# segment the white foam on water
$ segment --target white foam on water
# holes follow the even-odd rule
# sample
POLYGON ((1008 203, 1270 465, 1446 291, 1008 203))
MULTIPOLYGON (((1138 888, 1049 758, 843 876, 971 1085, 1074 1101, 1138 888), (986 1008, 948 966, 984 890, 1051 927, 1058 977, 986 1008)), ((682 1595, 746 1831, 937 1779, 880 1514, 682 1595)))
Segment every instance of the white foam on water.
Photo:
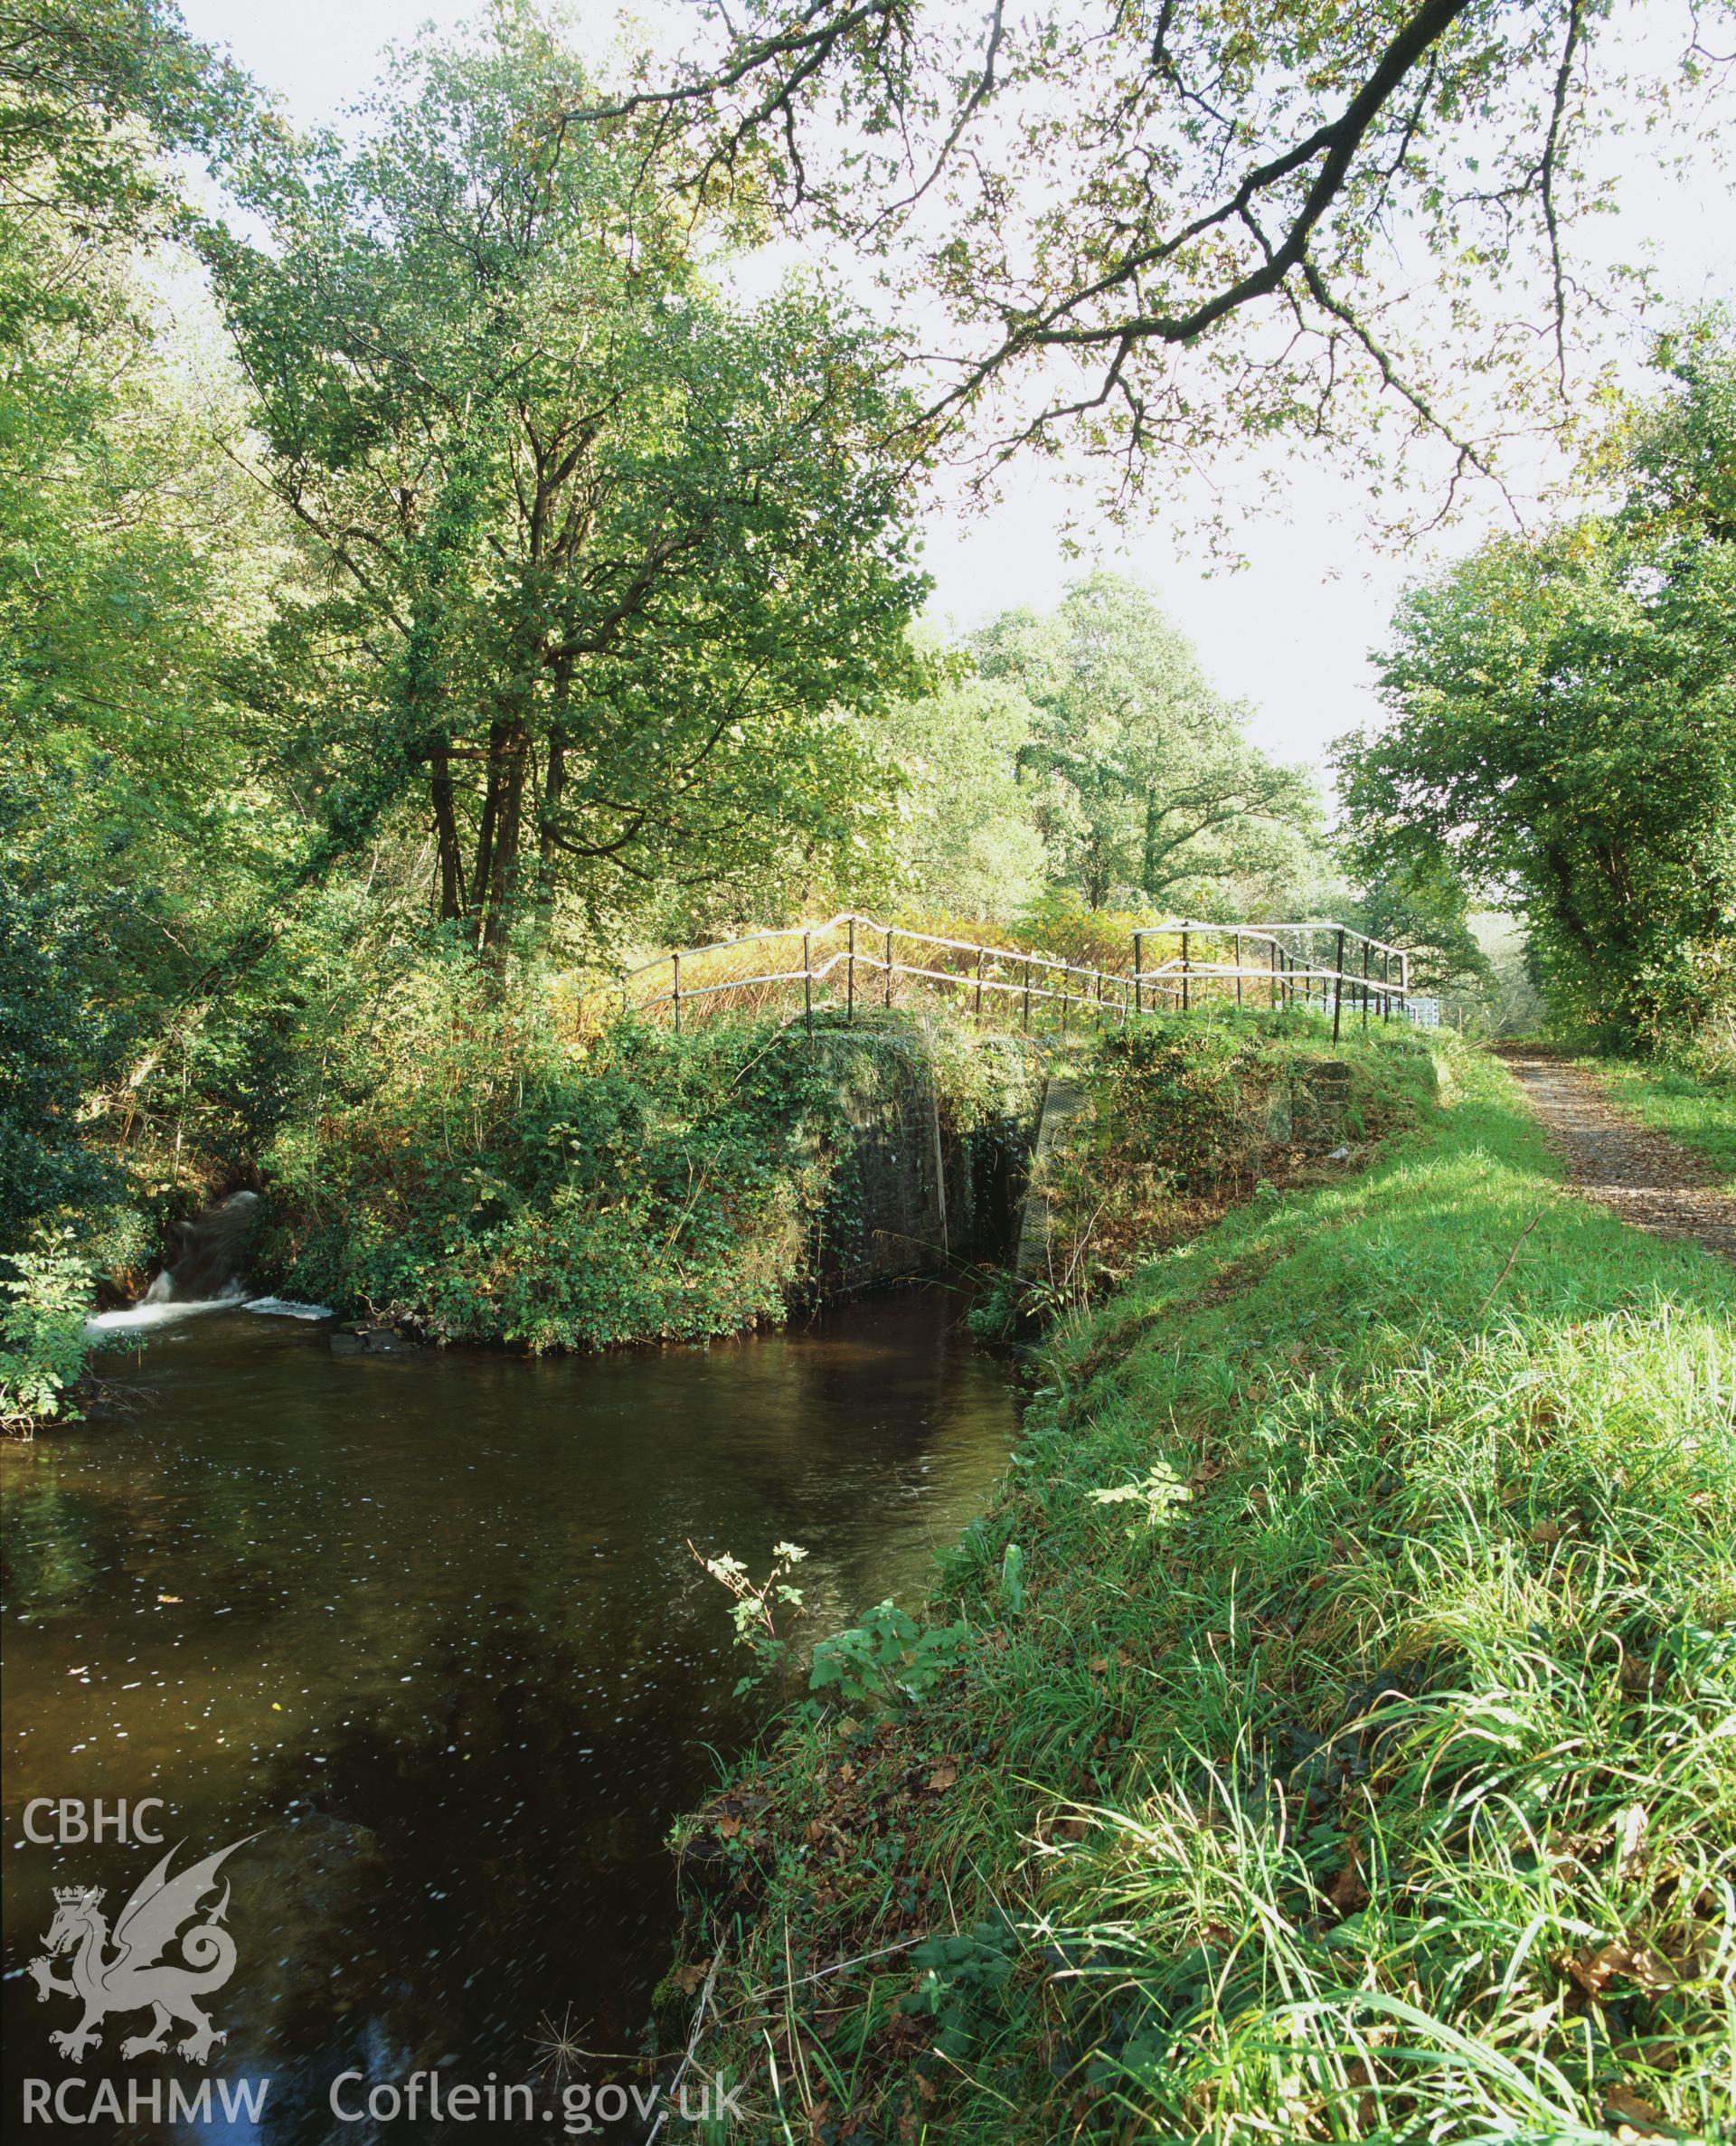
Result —
POLYGON ((85 1334, 97 1338, 113 1335, 127 1336, 151 1332, 213 1311, 234 1308, 245 1300, 239 1290, 215 1298, 187 1300, 152 1300, 148 1296, 138 1303, 122 1309, 95 1315, 85 1321, 85 1334))
POLYGON ((334 1310, 325 1306, 269 1296, 246 1300, 241 1308, 256 1314, 312 1321, 335 1317, 334 1310))

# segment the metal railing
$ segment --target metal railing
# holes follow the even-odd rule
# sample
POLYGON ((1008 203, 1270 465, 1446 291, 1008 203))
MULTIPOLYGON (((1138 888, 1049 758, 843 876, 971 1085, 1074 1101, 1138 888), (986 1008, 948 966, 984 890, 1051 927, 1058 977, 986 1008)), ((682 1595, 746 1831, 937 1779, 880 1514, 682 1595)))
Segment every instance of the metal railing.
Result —
POLYGON ((1100 1022, 1161 1008, 1185 1011, 1212 1004, 1314 1006, 1331 1016, 1335 1041, 1346 1011, 1363 1023, 1401 1015, 1410 987, 1410 957, 1404 950, 1331 922, 1228 925, 1186 919, 1156 923, 1132 932, 1128 968, 1097 968, 1037 951, 949 938, 846 912, 824 921, 768 930, 655 957, 625 973, 618 985, 623 1012, 668 1009, 675 1026, 731 998, 762 1005, 788 988, 800 988, 806 1021, 812 1026, 817 987, 834 986, 829 1006, 854 1019, 859 1007, 894 1005, 901 978, 915 988, 966 996, 976 1019, 1014 999, 1023 1029, 1047 1016, 1064 1034, 1074 1016, 1100 1022), (800 965, 706 979, 705 966, 744 948, 799 943, 800 965), (1176 950, 1147 966, 1147 947, 1156 941, 1176 941, 1176 950), (666 970, 668 988, 636 992, 635 984, 666 970))

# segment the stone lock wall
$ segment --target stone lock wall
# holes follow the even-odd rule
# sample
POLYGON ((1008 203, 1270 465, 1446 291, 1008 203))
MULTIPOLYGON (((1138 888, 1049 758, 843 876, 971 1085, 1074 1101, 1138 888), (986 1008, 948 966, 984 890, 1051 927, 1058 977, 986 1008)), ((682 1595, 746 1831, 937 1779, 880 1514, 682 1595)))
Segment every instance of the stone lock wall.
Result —
MULTIPOLYGON (((952 1040, 953 1068, 938 1059, 930 1037, 919 1029, 884 1030, 864 1026, 816 1034, 809 1046, 831 1066, 850 1148, 835 1174, 834 1199, 822 1221, 813 1264, 821 1295, 838 1295, 967 1260, 1005 1261, 1015 1241, 1031 1146, 1035 1137, 1043 1076, 1035 1054, 1014 1038, 952 1040), (956 1054, 969 1053, 968 1079, 958 1081, 956 1054)), ((792 1130, 797 1141, 838 1137, 810 1123, 792 1130)))

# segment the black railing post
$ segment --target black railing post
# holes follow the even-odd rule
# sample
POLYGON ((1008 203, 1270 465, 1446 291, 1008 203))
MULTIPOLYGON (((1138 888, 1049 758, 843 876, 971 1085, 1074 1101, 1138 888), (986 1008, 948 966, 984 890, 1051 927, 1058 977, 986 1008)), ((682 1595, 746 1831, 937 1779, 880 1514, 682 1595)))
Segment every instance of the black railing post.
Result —
POLYGON ((885 932, 885 969, 884 1002, 886 1008, 890 1009, 892 1003, 892 952, 893 931, 889 926, 885 932))
POLYGON ((1031 959, 1027 956, 1024 961, 1023 1007, 1023 1026, 1025 1032, 1029 1032, 1031 1006, 1031 959))
POLYGON ((1336 934, 1336 966, 1337 973, 1334 988, 1333 1038, 1335 1045, 1338 1042, 1340 1034, 1345 943, 1346 934, 1341 928, 1336 934))
POLYGON ((1363 942, 1362 966, 1363 984, 1361 1015, 1362 1026, 1366 1029, 1368 1023, 1368 1007, 1369 994, 1368 982, 1370 971, 1370 950, 1368 942, 1365 937, 1363 942))
POLYGON ((1386 949, 1382 948, 1382 1021, 1390 1021, 1391 1015, 1390 969, 1390 956, 1386 949))
POLYGON ((1181 936, 1182 980, 1181 985, 1181 1007, 1184 1012, 1190 1010, 1189 955, 1190 937, 1188 930, 1184 925, 1181 936))
POLYGON ((680 953, 672 954, 674 1027, 676 1034, 680 1033, 681 1024, 680 953))
POLYGON ((806 1025, 808 1033, 812 1035, 813 1022, 811 946, 810 935, 805 931, 803 938, 806 1025))
POLYGON ((846 971, 847 1020, 854 1023, 855 995, 855 920, 853 915, 849 920, 847 929, 847 968, 846 971))
POLYGON ((1134 937, 1135 974, 1134 978, 1134 1009, 1137 1015, 1143 1011, 1143 931, 1136 931, 1134 937))
POLYGON ((1234 964, 1236 969, 1235 988, 1235 1001, 1239 1007, 1243 1002, 1243 987, 1242 968, 1243 953, 1242 934, 1238 931, 1233 938, 1234 964))
POLYGON ((975 1016, 980 1022, 983 1011, 983 983, 986 955, 984 950, 979 947, 976 965, 975 1016))

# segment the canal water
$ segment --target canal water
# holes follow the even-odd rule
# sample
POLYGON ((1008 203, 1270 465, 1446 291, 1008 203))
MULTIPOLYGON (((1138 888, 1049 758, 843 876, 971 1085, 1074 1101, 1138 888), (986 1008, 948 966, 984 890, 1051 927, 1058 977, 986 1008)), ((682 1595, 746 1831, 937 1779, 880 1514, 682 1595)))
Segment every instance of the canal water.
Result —
MULTIPOLYGON (((936 1288, 834 1309, 783 1334, 700 1347, 542 1362, 458 1351, 334 1356, 325 1327, 224 1308, 161 1328, 140 1357, 108 1351, 98 1368, 131 1392, 90 1423, 0 1452, 5 1495, 5 2136, 20 2135, 20 2078, 74 2073, 48 2038, 78 2018, 72 1996, 38 1997, 31 1973, 63 1887, 100 1885, 111 1924, 167 1848, 182 1842, 175 1868, 240 1840, 221 1870, 237 1965, 204 2005, 226 2037, 205 2071, 174 2053, 119 2060, 119 2042, 147 2031, 148 2015, 112 2016, 77 2075, 88 2084, 174 2080, 269 2078, 265 2111, 186 2128, 145 2117, 121 2135, 308 2141, 375 2135, 332 2114, 330 2082, 352 2070, 374 2082, 433 2068, 448 2082, 527 2081, 563 2068, 552 2042, 605 2055, 565 2063, 593 2080, 630 2075, 606 2054, 638 2048, 675 1924, 667 1828, 756 1733, 761 1703, 731 1697, 749 1657, 731 1644, 727 1600, 686 1546, 764 1568, 781 1537, 811 1552, 800 1574, 819 1634, 888 1594, 920 1601, 933 1557, 984 1505, 1014 1435, 1014 1396, 1005 1368, 967 1339, 959 1296, 936 1288), (137 1806, 164 1844, 31 1839, 61 1824, 39 1800, 137 1806)), ((427 2118, 379 2132, 402 2140, 448 2136, 427 2118)), ((476 2121, 449 2136, 507 2135, 476 2121)))

